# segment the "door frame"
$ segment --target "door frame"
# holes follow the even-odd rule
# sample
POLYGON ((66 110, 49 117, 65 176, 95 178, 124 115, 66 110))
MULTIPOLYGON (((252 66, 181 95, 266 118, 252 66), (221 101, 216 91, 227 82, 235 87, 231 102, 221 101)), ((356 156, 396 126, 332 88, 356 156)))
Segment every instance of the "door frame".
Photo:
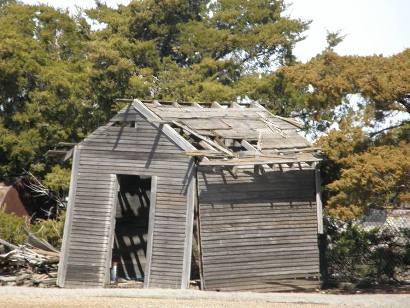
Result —
MULTIPOLYGON (((157 185, 158 177, 152 175, 136 173, 127 173, 127 175, 150 176, 151 180, 150 205, 148 221, 147 247, 146 258, 146 263, 144 271, 144 289, 149 287, 152 257, 153 241, 154 222, 155 214, 157 189, 157 185)), ((118 201, 118 187, 119 189, 118 176, 119 174, 111 174, 112 179, 111 192, 113 196, 113 202, 111 208, 111 219, 109 231, 109 248, 107 252, 106 262, 105 281, 105 286, 109 285, 111 281, 110 272, 112 261, 112 253, 114 246, 115 225, 116 221, 115 217, 116 213, 116 208, 118 201)))

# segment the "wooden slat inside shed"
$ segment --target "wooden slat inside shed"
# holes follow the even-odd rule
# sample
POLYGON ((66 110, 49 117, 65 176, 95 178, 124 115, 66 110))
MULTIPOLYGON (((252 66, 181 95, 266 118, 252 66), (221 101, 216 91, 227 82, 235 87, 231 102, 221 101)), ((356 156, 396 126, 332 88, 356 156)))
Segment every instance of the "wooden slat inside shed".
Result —
POLYGON ((317 230, 314 170, 296 170, 285 172, 269 172, 262 175, 255 175, 252 169, 241 170, 235 178, 229 171, 214 171, 209 167, 199 167, 198 176, 199 211, 204 285, 206 290, 238 291, 242 290, 267 291, 292 291, 317 288, 319 284, 319 253, 317 239, 317 230))

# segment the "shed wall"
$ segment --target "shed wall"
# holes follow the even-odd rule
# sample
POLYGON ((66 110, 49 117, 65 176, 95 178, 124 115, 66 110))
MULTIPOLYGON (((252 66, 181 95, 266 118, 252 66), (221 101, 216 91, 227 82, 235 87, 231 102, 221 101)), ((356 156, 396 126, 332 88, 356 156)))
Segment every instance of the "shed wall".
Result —
POLYGON ((319 263, 319 255, 317 239, 317 219, 315 199, 315 179, 313 170, 298 170, 283 172, 270 172, 256 176, 253 169, 243 170, 234 175, 226 170, 213 172, 211 168, 201 167, 198 172, 199 216, 200 225, 204 288, 208 290, 224 290, 228 291, 239 290, 272 291, 296 290, 314 288, 318 286, 319 263), (305 279, 313 276, 317 278, 305 279))
POLYGON ((60 265, 59 284, 65 287, 103 287, 109 280, 109 271, 111 255, 117 185, 116 174, 131 174, 151 176, 155 179, 152 189, 155 193, 153 208, 150 213, 151 243, 148 244, 150 269, 146 274, 145 286, 153 287, 186 288, 188 274, 186 263, 191 261, 187 256, 191 235, 185 226, 192 225, 190 212, 193 206, 189 193, 193 195, 194 191, 189 187, 193 185, 193 161, 157 127, 147 121, 132 109, 127 116, 136 121, 136 127, 127 127, 105 126, 98 129, 79 145, 77 167, 72 170, 75 174, 71 189, 72 199, 69 210, 69 221, 66 229, 67 237, 63 245, 63 259, 60 265))

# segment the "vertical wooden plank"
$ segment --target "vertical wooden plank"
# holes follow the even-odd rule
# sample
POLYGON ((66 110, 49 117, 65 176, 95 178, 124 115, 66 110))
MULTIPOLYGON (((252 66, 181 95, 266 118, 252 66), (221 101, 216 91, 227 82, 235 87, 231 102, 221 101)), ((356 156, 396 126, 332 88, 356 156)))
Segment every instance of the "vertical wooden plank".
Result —
POLYGON ((117 195, 118 189, 118 185, 119 185, 117 177, 117 175, 111 173, 110 178, 111 178, 110 193, 113 197, 114 196, 112 205, 111 206, 111 221, 109 233, 110 234, 110 238, 108 244, 105 267, 105 284, 106 286, 110 284, 110 271, 112 260, 112 252, 114 244, 115 230, 115 225, 116 221, 115 219, 118 194, 117 195))
POLYGON ((79 163, 80 153, 80 148, 77 144, 74 148, 72 166, 71 170, 70 185, 69 193, 68 202, 65 221, 63 237, 62 246, 60 254, 60 259, 58 269, 57 286, 64 287, 66 275, 67 265, 67 257, 69 245, 69 235, 71 231, 72 220, 74 207, 74 201, 76 193, 77 183, 77 179, 79 163))
MULTIPOLYGON (((196 177, 192 175, 189 185, 187 195, 187 209, 186 214, 185 237, 185 246, 183 263, 183 267, 181 284, 181 288, 184 289, 189 287, 190 280, 191 266, 192 242, 193 232, 194 210, 195 205, 196 185, 196 177)), ((190 172, 194 172, 194 170, 190 172)))
POLYGON ((147 245, 146 264, 145 269, 144 288, 149 288, 150 284, 151 265, 152 261, 153 239, 154 228, 155 214, 156 203, 157 189, 157 184, 158 180, 157 176, 153 176, 151 180, 151 193, 150 198, 149 221, 148 228, 147 245))
POLYGON ((195 194, 195 200, 196 204, 195 204, 197 212, 197 239, 199 254, 199 267, 201 286, 201 290, 205 290, 205 282, 203 270, 203 255, 202 250, 201 229, 201 215, 200 210, 201 208, 199 202, 199 187, 198 170, 196 167, 195 174, 196 181, 195 194))
POLYGON ((318 234, 323 234, 323 208, 322 204, 321 187, 321 182, 319 165, 315 163, 315 177, 316 197, 317 212, 318 230, 318 234))

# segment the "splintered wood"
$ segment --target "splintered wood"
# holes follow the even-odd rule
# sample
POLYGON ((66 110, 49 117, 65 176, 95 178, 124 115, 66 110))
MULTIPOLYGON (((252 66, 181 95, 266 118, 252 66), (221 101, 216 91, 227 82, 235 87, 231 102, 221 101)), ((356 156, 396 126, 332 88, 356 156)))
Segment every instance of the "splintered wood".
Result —
POLYGON ((6 247, 2 250, 10 250, 1 254, 0 255, 0 286, 13 286, 17 285, 46 287, 51 286, 56 286, 57 268, 59 260, 59 252, 50 245, 48 243, 44 245, 44 241, 36 239, 36 241, 42 247, 40 248, 28 244, 16 246, 4 240, 0 239, 0 246, 6 247), (47 245, 49 248, 48 250, 40 249, 42 248, 46 249, 47 245))

